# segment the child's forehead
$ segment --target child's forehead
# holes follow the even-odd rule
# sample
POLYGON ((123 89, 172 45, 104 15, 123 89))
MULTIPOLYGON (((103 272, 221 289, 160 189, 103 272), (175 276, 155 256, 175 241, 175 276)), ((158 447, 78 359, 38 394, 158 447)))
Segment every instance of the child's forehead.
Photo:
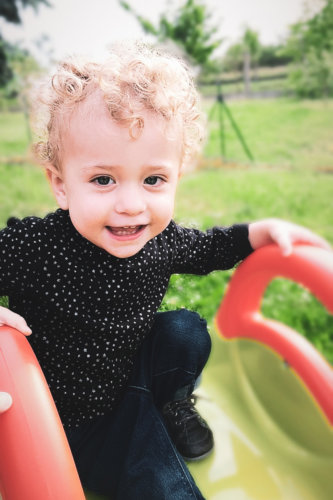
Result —
POLYGON ((85 127, 98 126, 107 126, 111 123, 124 129, 130 130, 133 123, 140 122, 140 120, 143 127, 156 127, 164 132, 167 128, 170 131, 177 129, 177 134, 180 133, 178 120, 167 120, 160 114, 142 105, 142 103, 133 101, 128 106, 128 108, 122 108, 122 112, 113 116, 112 110, 107 102, 107 98, 101 89, 97 88, 87 95, 82 101, 78 102, 67 120, 67 132, 74 132, 72 125, 77 125, 79 121, 81 126, 85 127))
POLYGON ((129 147, 133 144, 138 144, 139 149, 144 147, 151 152, 154 144, 159 145, 158 155, 162 155, 169 144, 181 158, 183 148, 181 131, 179 125, 174 125, 157 113, 146 109, 141 110, 139 118, 140 124, 137 128, 131 129, 130 124, 114 118, 109 110, 101 91, 97 91, 90 94, 75 107, 65 121, 67 122, 61 136, 61 147, 63 159, 75 151, 82 155, 101 156, 105 144, 108 144, 108 150, 112 149, 114 155, 117 148, 121 143, 120 149, 129 147), (97 155, 96 147, 101 150, 97 155))
POLYGON ((58 123, 60 131, 62 137, 66 137, 67 134, 74 136, 84 129, 102 125, 104 123, 113 122, 112 117, 108 109, 104 99, 103 94, 100 90, 95 90, 82 100, 74 104, 74 106, 67 110, 58 117, 60 123, 58 123))
POLYGON ((85 118, 87 119, 92 117, 104 115, 105 116, 111 117, 106 104, 103 93, 100 89, 96 89, 84 98, 82 101, 78 102, 76 106, 73 111, 73 116, 77 115, 78 116, 83 119, 85 118))

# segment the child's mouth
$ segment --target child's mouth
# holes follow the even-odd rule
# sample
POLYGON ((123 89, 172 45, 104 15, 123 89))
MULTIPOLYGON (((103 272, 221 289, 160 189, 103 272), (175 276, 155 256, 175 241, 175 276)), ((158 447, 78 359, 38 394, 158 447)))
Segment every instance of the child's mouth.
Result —
POLYGON ((131 236, 135 235, 141 231, 145 226, 141 225, 137 225, 133 226, 128 226, 116 227, 108 226, 108 230, 113 234, 116 236, 131 236))

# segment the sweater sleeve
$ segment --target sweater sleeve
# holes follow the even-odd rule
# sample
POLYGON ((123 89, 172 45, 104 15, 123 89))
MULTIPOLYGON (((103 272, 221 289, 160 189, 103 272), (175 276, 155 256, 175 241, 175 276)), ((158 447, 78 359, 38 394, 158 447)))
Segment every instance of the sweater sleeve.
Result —
POLYGON ((224 270, 232 268, 240 261, 247 257, 253 250, 249 242, 248 235, 248 224, 236 224, 229 227, 215 227, 204 232, 196 229, 187 229, 174 224, 173 230, 174 232, 175 256, 172 271, 174 273, 181 273, 198 274, 203 275, 215 270, 224 270))
POLYGON ((40 219, 36 217, 29 217, 22 220, 11 218, 8 222, 8 226, 0 231, 0 295, 9 295, 13 293, 20 293, 27 289, 31 285, 32 279, 31 279, 41 262, 42 256, 42 233, 40 230, 40 219))

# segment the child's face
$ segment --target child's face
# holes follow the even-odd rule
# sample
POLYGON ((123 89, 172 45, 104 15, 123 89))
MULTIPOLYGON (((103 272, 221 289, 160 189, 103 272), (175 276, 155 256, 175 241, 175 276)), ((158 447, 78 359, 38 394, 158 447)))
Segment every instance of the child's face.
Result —
POLYGON ((91 97, 77 109, 70 120, 69 129, 63 140, 62 165, 61 173, 49 172, 52 187, 60 207, 69 210, 72 223, 82 236, 111 254, 121 258, 129 257, 140 251, 147 242, 166 228, 173 216, 175 194, 180 170, 181 154, 181 141, 168 139, 164 132, 162 119, 147 112, 144 117, 145 123, 141 136, 135 140, 130 138, 128 129, 117 125, 110 117, 100 98, 91 97))

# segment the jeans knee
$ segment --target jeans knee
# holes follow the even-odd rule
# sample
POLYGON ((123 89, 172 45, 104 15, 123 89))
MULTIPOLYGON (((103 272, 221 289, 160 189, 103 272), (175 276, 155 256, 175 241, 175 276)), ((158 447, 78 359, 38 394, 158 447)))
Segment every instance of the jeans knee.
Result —
POLYGON ((208 358, 211 348, 211 339, 207 329, 207 323, 198 313, 184 309, 179 309, 181 310, 170 311, 163 313, 159 313, 158 323, 163 332, 164 340, 169 344, 174 345, 177 350, 192 351, 197 351, 203 358, 208 358))

